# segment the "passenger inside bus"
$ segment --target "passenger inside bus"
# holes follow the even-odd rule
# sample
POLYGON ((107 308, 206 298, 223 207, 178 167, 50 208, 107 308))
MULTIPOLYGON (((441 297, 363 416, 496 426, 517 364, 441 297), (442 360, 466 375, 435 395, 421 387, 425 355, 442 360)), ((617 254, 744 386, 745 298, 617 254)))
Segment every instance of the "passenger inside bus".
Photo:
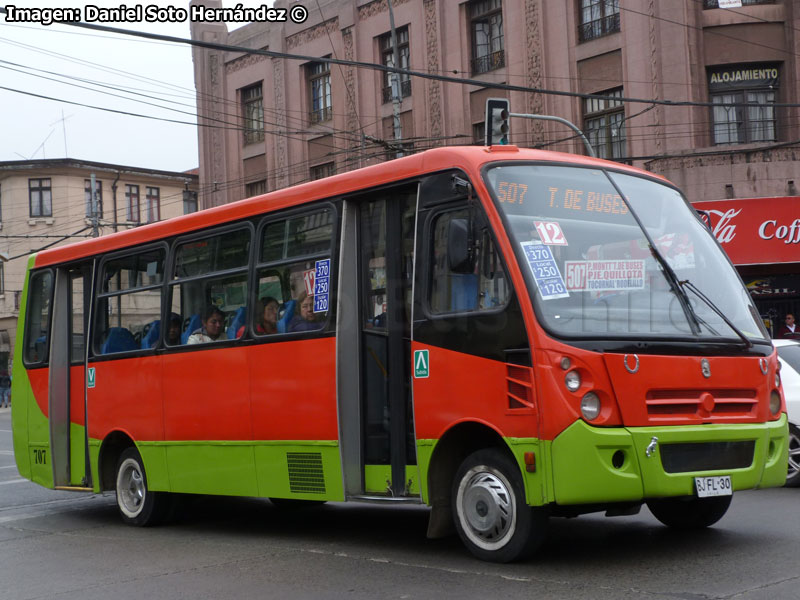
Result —
POLYGON ((203 325, 192 333, 187 340, 187 344, 196 344, 207 343, 229 339, 224 331, 225 315, 217 306, 210 305, 203 314, 202 323, 203 325))
POLYGON ((299 314, 294 316, 289 324, 288 328, 289 332, 306 331, 317 329, 321 326, 316 320, 316 316, 313 311, 314 301, 314 297, 303 291, 297 300, 297 305, 299 309, 299 314))
POLYGON ((182 321, 181 316, 176 313, 170 313, 169 326, 166 335, 166 343, 169 345, 180 345, 181 341, 181 335, 182 321))
MULTIPOLYGON (((278 333, 277 320, 278 322, 279 302, 273 297, 270 296, 259 299, 258 303, 258 312, 261 316, 260 320, 256 323, 254 328, 257 335, 262 335, 278 333)), ((237 331, 236 337, 242 337, 245 327, 244 325, 237 331)))

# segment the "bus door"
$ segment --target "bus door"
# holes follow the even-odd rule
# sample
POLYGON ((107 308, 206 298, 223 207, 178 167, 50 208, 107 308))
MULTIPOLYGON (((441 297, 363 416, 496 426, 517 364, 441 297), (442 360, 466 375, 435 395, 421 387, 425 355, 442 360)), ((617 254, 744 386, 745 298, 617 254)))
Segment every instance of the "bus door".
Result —
POLYGON ((412 185, 372 193, 345 203, 343 249, 340 259, 342 274, 339 310, 339 372, 340 388, 340 427, 346 494, 393 497, 417 495, 415 444, 410 383, 410 310, 417 186, 412 185), (344 295, 355 293, 352 303, 344 295))
POLYGON ((91 487, 88 465, 88 438, 86 402, 87 387, 86 354, 86 339, 92 277, 92 263, 86 263, 57 269, 54 294, 50 360, 49 401, 50 443, 55 487, 91 487))

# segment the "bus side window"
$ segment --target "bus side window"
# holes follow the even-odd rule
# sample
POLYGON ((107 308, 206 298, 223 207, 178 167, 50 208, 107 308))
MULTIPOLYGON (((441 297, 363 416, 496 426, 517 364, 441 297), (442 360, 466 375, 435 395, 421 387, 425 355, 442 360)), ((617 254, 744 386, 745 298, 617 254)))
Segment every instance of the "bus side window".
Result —
POLYGON ((175 251, 175 265, 170 284, 170 313, 182 317, 183 329, 178 340, 167 340, 167 345, 187 344, 193 333, 202 333, 202 315, 212 306, 223 312, 224 322, 221 333, 210 341, 223 341, 237 338, 245 321, 247 302, 249 296, 247 271, 250 257, 251 232, 250 228, 239 228, 219 233, 215 233, 178 244, 175 251))
POLYGON ((453 220, 467 221, 468 213, 466 209, 443 213, 436 218, 433 228, 433 250, 429 300, 432 313, 439 314, 495 310, 503 307, 507 304, 510 295, 509 282, 487 226, 480 219, 474 228, 474 258, 472 266, 466 272, 462 267, 455 272, 448 257, 448 234, 451 230, 450 225, 453 220))
POLYGON ((331 257, 335 217, 335 213, 330 207, 266 223, 262 231, 257 275, 259 300, 278 301, 277 321, 274 325, 264 322, 258 310, 254 311, 252 328, 256 335, 319 330, 325 326, 331 297, 332 265, 331 257))
POLYGON ((101 355, 132 351, 142 349, 142 341, 150 329, 160 320, 162 301, 162 285, 164 272, 165 252, 163 248, 155 248, 147 251, 108 260, 103 264, 97 304, 94 340, 94 354, 101 355))
POLYGON ((29 301, 26 319, 24 347, 24 361, 26 365, 46 364, 48 358, 47 354, 49 335, 50 312, 52 300, 53 286, 53 274, 49 270, 32 274, 29 286, 29 301))

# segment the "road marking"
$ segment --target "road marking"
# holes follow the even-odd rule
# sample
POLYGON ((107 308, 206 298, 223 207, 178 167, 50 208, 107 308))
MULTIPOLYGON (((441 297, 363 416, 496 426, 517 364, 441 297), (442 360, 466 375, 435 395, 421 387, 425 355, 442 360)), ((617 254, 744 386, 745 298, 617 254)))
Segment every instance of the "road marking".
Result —
POLYGON ((19 483, 23 482, 27 482, 30 480, 20 478, 19 479, 15 479, 6 481, 0 481, 0 485, 5 485, 19 483))
POLYGON ((10 465, 8 466, 0 466, 0 469, 9 469, 16 468, 16 466, 14 465, 10 465))
POLYGON ((12 433, 12 430, 0 429, 0 432, 12 433))
POLYGON ((0 455, 12 455, 13 453, 13 451, 10 451, 0 450, 0 455))

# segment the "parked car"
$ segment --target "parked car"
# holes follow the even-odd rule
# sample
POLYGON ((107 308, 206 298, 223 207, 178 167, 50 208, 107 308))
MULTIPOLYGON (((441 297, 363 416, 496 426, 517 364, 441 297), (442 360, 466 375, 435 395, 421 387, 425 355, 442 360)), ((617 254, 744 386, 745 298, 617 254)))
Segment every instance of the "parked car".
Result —
POLYGON ((800 342, 792 340, 777 339, 772 341, 776 348, 781 366, 780 375, 786 402, 789 421, 789 449, 788 470, 786 486, 791 487, 800 487, 800 342))

